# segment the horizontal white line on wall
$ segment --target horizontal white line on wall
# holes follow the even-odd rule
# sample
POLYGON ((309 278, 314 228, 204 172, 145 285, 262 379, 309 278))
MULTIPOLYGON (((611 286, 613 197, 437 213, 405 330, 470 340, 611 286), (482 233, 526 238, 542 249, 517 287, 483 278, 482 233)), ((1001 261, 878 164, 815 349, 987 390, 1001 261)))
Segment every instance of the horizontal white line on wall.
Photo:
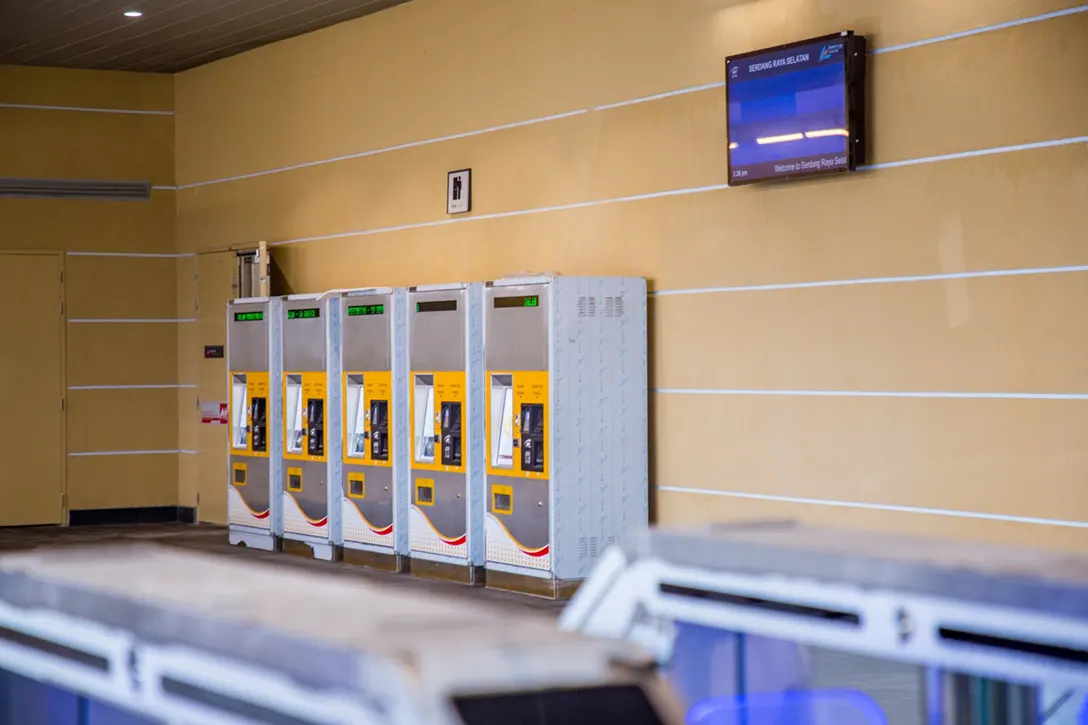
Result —
POLYGON ((782 496, 670 486, 657 486, 658 491, 717 496, 764 501, 880 511, 885 511, 998 521, 1063 527, 1084 529, 1088 527, 1088 522, 984 513, 967 511, 842 501, 802 497, 782 496))
POLYGON ((570 210, 659 198, 687 195, 729 189, 727 184, 656 192, 606 199, 585 201, 553 206, 477 215, 473 216, 412 223, 401 225, 300 238, 269 243, 269 246, 276 246, 351 237, 362 236, 464 223, 570 210))
POLYGON ((198 451, 194 450, 183 449, 179 451, 179 453, 184 454, 190 455, 194 455, 198 454, 198 451))
POLYGON ((601 111, 644 103, 694 93, 726 87, 724 81, 717 82, 694 86, 656 94, 644 97, 601 105, 593 108, 594 111, 601 111))
POLYGON ((859 170, 881 170, 960 159, 1001 154, 1014 152, 1088 143, 1088 136, 1075 137, 975 150, 889 162, 858 167, 859 170))
POLYGON ((139 110, 125 109, 95 108, 90 107, 45 105, 0 103, 0 108, 35 110, 63 111, 110 114, 131 115, 174 116, 174 111, 139 110))
POLYGON ((1000 23, 969 30, 938 36, 932 38, 885 47, 872 50, 871 54, 875 55, 900 51, 963 38, 989 32, 1002 30, 1076 14, 1088 11, 1088 4, 1075 7, 1015 20, 1000 23))
POLYGON ((195 318, 164 318, 160 319, 146 318, 81 318, 79 319, 68 319, 67 323, 180 323, 195 322, 195 318))
POLYGON ((167 449, 163 450, 140 450, 118 451, 101 451, 71 452, 67 453, 69 457, 90 457, 113 456, 150 455, 162 455, 179 454, 183 452, 181 449, 167 449))
POLYGON ((691 388, 657 388, 652 391, 660 395, 753 396, 822 397, 908 398, 925 399, 997 399, 1020 400, 1088 400, 1088 393, 1035 393, 1013 392, 970 392, 948 391, 872 391, 850 390, 795 390, 773 389, 713 389, 691 388))
MULTIPOLYGON (((521 121, 498 125, 435 138, 411 142, 304 163, 217 179, 178 185, 175 189, 182 190, 249 179, 364 157, 454 140, 581 115, 593 111, 601 111, 724 87, 724 81, 708 83, 622 101, 521 121)), ((887 53, 932 44, 1052 19, 1081 12, 1088 11, 1088 4, 1074 8, 982 27, 881 49, 871 50, 872 54, 887 53)))
POLYGON ((66 256, 81 257, 117 257, 140 258, 166 258, 173 259, 196 256, 194 253, 150 253, 128 252, 98 252, 76 251, 65 252, 66 256))
POLYGON ((155 185, 150 187, 152 191, 175 191, 179 188, 177 186, 169 185, 155 185))
MULTIPOLYGON (((728 190, 728 183, 685 188, 564 204, 559 205, 444 219, 363 230, 359 230, 299 238, 269 243, 269 246, 276 246, 363 236, 473 222, 571 210, 607 205, 728 190)), ((1088 142, 1088 137, 1079 137, 1071 139, 1059 139, 1019 145, 985 149, 903 162, 892 162, 880 168, 896 165, 910 165, 922 163, 934 163, 976 156, 1009 153, 1026 150, 1088 142)))
POLYGON ((890 284, 1001 277, 1088 272, 1088 264, 1056 267, 1027 268, 932 274, 831 280, 803 282, 678 289, 651 291, 649 295, 657 297, 782 290, 882 284, 890 284))
POLYGON ((197 386, 193 384, 148 384, 144 385, 137 384, 133 385, 94 385, 68 386, 68 391, 79 390, 123 390, 146 389, 195 389, 197 386))
POLYGON ((460 139, 521 127, 539 124, 589 113, 587 108, 574 111, 566 112, 528 120, 515 122, 419 141, 411 142, 310 162, 306 162, 279 168, 207 181, 181 185, 173 188, 181 190, 254 178, 360 158, 460 139))

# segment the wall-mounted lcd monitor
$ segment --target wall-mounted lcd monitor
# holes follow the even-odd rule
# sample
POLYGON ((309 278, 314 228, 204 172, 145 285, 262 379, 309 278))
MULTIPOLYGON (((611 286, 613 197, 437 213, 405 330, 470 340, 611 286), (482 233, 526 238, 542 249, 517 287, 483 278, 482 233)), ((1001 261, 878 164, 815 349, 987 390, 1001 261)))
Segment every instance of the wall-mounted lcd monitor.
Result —
POLYGON ((865 38, 846 32, 726 58, 727 117, 729 185, 851 171, 865 162, 864 96, 866 48, 865 38))

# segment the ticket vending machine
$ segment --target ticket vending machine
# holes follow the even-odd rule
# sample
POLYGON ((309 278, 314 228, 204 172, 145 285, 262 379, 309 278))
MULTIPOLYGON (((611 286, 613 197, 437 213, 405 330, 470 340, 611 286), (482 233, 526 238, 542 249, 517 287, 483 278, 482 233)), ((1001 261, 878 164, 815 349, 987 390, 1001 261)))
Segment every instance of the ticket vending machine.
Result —
POLYGON ((339 309, 342 406, 332 412, 339 415, 342 434, 342 471, 336 498, 341 512, 341 526, 334 538, 344 561, 399 572, 407 570, 409 545, 407 331, 407 289, 375 288, 338 293, 334 303, 339 309))
POLYGON ((410 288, 408 296, 410 467, 409 535, 412 574, 483 584, 483 447, 482 434, 483 399, 481 307, 483 287, 481 283, 410 288))
POLYGON ((227 307, 228 418, 229 422, 228 471, 228 523, 230 544, 274 551, 277 545, 279 503, 273 495, 280 468, 279 441, 275 433, 279 410, 278 388, 271 382, 278 378, 278 357, 272 353, 277 347, 275 318, 280 301, 266 298, 248 298, 229 301, 227 307))
POLYGON ((338 490, 341 446, 339 434, 332 427, 335 420, 328 412, 340 406, 340 386, 329 382, 339 379, 338 307, 325 295, 293 295, 281 298, 278 324, 280 328, 281 388, 283 413, 281 418, 282 462, 277 489, 282 503, 282 545, 285 552, 331 560, 335 552, 329 533, 337 529, 339 506, 330 506, 333 491, 338 490))
POLYGON ((545 276, 495 281, 487 285, 484 306, 486 418, 486 575, 489 586, 563 598, 570 596, 604 549, 629 530, 648 525, 647 283, 641 278, 596 278, 545 276))

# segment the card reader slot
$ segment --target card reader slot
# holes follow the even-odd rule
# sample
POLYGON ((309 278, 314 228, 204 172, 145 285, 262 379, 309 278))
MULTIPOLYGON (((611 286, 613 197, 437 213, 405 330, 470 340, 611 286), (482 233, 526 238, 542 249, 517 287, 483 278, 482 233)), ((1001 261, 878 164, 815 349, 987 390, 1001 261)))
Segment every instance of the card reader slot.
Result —
POLYGON ((324 455, 324 399, 312 398, 307 400, 306 412, 307 450, 308 455, 317 457, 324 455))
POLYGON ((520 408, 521 448, 521 470, 526 471, 543 473, 545 457, 544 442, 544 404, 521 404, 520 408))
POLYGON ((456 467, 462 465, 462 428, 461 421, 462 405, 458 402, 442 402, 441 407, 441 422, 442 446, 441 461, 443 465, 456 467))
POLYGON ((251 450, 254 452, 267 452, 267 397, 255 397, 251 399, 250 411, 251 427, 251 450))
POLYGON ((388 400, 373 400, 370 404, 370 456, 371 460, 389 461, 389 432, 388 409, 388 400))

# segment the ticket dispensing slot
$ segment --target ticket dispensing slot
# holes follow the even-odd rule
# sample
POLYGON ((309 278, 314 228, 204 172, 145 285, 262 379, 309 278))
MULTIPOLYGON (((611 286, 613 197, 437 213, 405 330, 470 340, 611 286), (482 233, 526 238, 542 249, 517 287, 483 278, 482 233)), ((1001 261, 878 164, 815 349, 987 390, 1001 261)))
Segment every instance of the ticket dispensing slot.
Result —
POLYGON ((517 445, 514 435, 513 394, 512 375, 491 375, 491 421, 498 421, 500 425, 492 426, 490 448, 491 464, 493 468, 512 469, 514 449, 517 445))
POLYGON ((434 375, 416 375, 414 383, 414 418, 415 428, 413 432, 414 440, 414 457, 417 462, 424 463, 434 463, 435 426, 434 409, 434 375))
POLYGON ((246 403, 247 393, 247 380, 245 374, 234 374, 232 378, 232 393, 231 409, 233 413, 231 442, 232 448, 243 450, 247 449, 249 426, 247 422, 247 407, 246 403))
POLYGON ((347 456, 354 458, 365 458, 366 452, 368 433, 366 429, 366 415, 365 396, 362 375, 348 375, 346 390, 346 423, 348 427, 347 439, 348 443, 347 456))
POLYGON ((389 401, 379 399, 367 400, 363 374, 347 374, 346 401, 347 440, 348 444, 346 454, 349 458, 365 459, 369 456, 370 461, 389 461, 389 401))
POLYGON ((288 425, 288 431, 286 445, 287 453, 301 453, 305 434, 304 417, 302 398, 302 375, 288 375, 287 378, 285 407, 288 425))

